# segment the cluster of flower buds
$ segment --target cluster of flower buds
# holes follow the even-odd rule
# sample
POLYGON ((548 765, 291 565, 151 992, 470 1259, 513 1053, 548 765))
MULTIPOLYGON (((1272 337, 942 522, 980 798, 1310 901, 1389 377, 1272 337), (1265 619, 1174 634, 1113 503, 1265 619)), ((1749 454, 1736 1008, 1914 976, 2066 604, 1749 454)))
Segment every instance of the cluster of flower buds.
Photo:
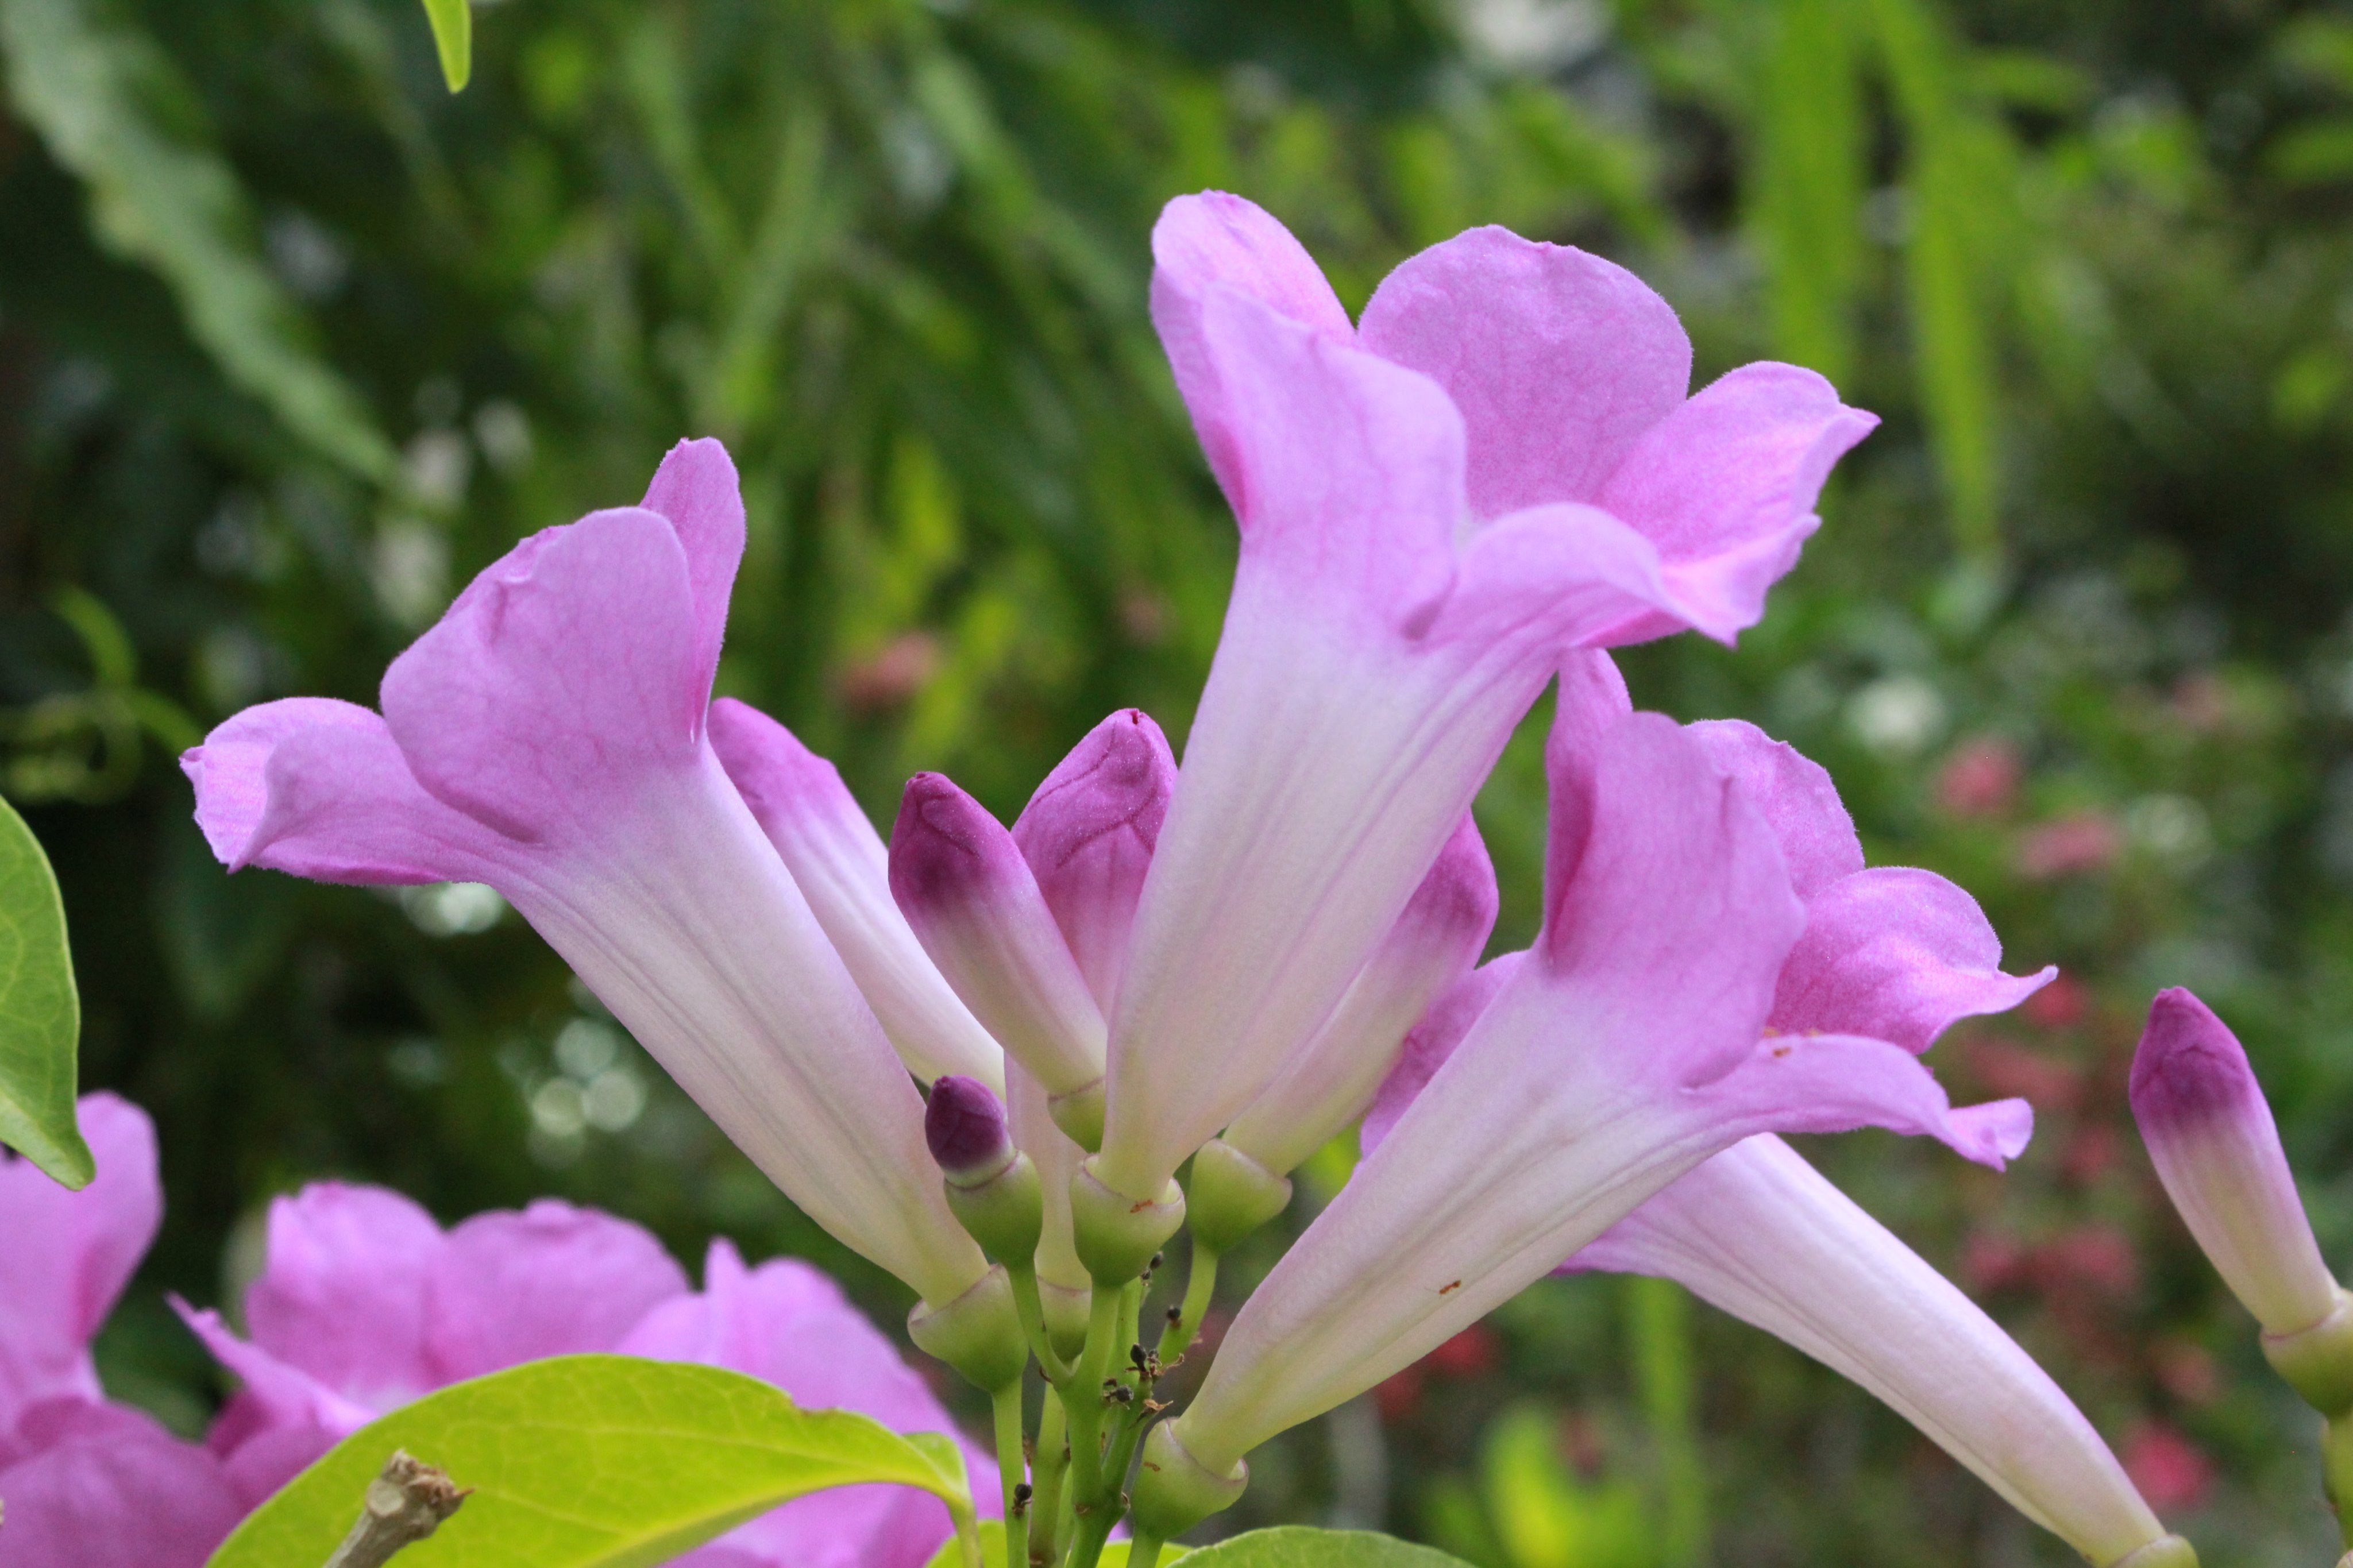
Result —
POLYGON ((828 765, 765 715, 710 696, 744 521, 732 462, 714 441, 682 443, 642 502, 539 533, 489 567, 385 676, 381 710, 294 699, 236 715, 185 758, 204 829, 222 860, 349 883, 479 879, 500 889, 712 1118, 812 1218, 915 1290, 914 1338, 997 1395, 1006 1493, 1031 1563, 1087 1568, 1131 1507, 1136 1563, 1240 1493, 1252 1448, 1377 1384, 1562 1266, 1664 1271, 1856 1375, 2101 1565, 2186 1563, 2085 1421, 1965 1299, 1770 1141, 1770 1134, 1893 1127, 1998 1169, 2029 1135, 2022 1103, 1955 1109, 1918 1057, 1953 1019, 2010 1007, 2049 976, 2010 976, 1975 901, 1927 872, 1871 868, 1822 770, 1750 728, 1635 713, 1606 650, 1685 629, 1730 642, 1797 558, 1831 468, 1874 423, 1808 370, 1755 363, 1691 393, 1691 345, 1668 304, 1628 272, 1586 252, 1477 229, 1406 260, 1354 322, 1295 238, 1249 202, 1214 193, 1172 202, 1155 231, 1152 311, 1186 405, 1242 534, 1231 602, 1179 765, 1149 718, 1115 712, 1054 770, 1010 827, 937 773, 910 781, 887 847, 828 765), (1530 949, 1473 968, 1496 920, 1495 879, 1469 812, 1510 734, 1556 680, 1542 931, 1530 949), (1171 1415, 1155 1381, 1190 1346, 1222 1254, 1283 1210, 1300 1162, 1361 1120, 1367 1157, 1238 1313, 1190 1407, 1171 1415), (1139 1334, 1145 1286, 1190 1215, 1193 1273, 1155 1352, 1139 1334), (1019 1394, 1031 1359, 1051 1385, 1033 1435, 1019 1394))

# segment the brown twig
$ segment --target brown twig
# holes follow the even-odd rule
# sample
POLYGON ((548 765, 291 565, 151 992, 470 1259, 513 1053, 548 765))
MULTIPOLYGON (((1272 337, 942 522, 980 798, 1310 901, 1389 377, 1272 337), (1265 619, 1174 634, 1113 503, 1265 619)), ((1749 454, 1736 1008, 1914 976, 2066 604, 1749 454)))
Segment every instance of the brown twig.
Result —
POLYGON ((378 1477, 370 1482, 359 1518, 324 1568, 379 1568, 402 1548, 431 1536, 440 1524, 458 1510, 470 1490, 459 1489, 443 1470, 396 1450, 378 1477))

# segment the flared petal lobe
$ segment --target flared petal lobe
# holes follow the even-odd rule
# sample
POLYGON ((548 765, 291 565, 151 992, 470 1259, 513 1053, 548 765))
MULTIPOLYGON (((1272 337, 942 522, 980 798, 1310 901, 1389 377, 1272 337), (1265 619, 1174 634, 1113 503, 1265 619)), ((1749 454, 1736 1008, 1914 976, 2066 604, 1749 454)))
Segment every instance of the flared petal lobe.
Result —
POLYGON ((1176 765, 1158 725, 1140 710, 1129 708, 1104 720, 1047 776, 1013 826, 1012 835, 1099 1006, 1108 1016, 1124 974, 1134 913, 1175 788, 1176 765))
POLYGON ((2158 993, 2133 1064, 2129 1095, 2135 1117, 2162 1183, 2190 1231, 2230 1288, 2272 1336, 2287 1336, 2315 1326, 2337 1309, 2337 1289, 2321 1256, 2283 1149, 2272 1113, 2238 1039, 2205 1005, 2186 989, 2173 988, 2158 993))
POLYGON ((959 1074, 1001 1088, 1002 1060, 997 1045, 939 973, 891 896, 886 846, 830 763, 807 749, 781 724, 744 704, 724 697, 713 702, 707 721, 714 750, 910 1072, 927 1083, 944 1074, 959 1074))
POLYGON ((1964 1294, 1823 1178, 1778 1138, 1764 1134, 1735 1145, 1676 1181, 1577 1254, 1569 1268, 1649 1274, 1675 1279, 1704 1299, 1790 1343, 1880 1397, 2026 1515, 2097 1564, 2111 1564, 2165 1533, 2114 1455, 2075 1405, 2027 1353, 1964 1294))
MULTIPOLYGON (((120 1563, 142 1568, 200 1568, 244 1511, 218 1460, 202 1447, 175 1439, 146 1415, 120 1406, 68 1399, 50 1402, 31 1412, 14 1436, 19 1454, 0 1460, 0 1497, 5 1498, 6 1561, 31 1568, 110 1568, 120 1563)), ((5 1451, 7 1433, 0 1430, 0 1451, 5 1451)))

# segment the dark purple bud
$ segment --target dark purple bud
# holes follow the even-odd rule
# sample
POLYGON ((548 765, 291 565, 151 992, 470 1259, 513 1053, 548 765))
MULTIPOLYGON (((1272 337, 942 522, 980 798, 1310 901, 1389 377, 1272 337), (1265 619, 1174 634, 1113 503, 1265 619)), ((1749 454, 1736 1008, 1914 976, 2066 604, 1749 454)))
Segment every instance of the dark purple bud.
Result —
POLYGON ((975 1186, 998 1174, 1016 1154, 1004 1108, 987 1086, 971 1078, 952 1075, 940 1078, 933 1085, 925 1112, 925 1133, 930 1152, 946 1178, 959 1186, 975 1186))

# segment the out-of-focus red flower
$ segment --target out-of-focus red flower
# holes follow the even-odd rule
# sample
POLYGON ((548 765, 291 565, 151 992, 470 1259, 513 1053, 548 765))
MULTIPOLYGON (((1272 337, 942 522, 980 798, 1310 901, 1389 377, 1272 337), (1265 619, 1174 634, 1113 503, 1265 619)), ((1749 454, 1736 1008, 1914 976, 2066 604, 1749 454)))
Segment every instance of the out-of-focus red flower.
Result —
POLYGON ((1985 1293, 2002 1289, 2023 1279, 2030 1253, 2016 1237, 1993 1229, 1971 1232, 1964 1246, 1959 1271, 1973 1292, 1985 1293))
POLYGON ((1422 1366, 1419 1363, 1404 1369, 1376 1385, 1373 1393, 1377 1411, 1384 1424, 1395 1425, 1409 1417, 1419 1408, 1426 1380, 1422 1366))
POLYGON ((2168 1394, 2186 1405, 2200 1405, 2211 1404, 2224 1392, 2221 1374, 2211 1355, 2200 1345, 2188 1339, 2175 1338, 2162 1341, 2154 1347, 2151 1359, 2158 1381, 2168 1394))
POLYGON ((2040 1290, 2056 1302, 2076 1300, 2087 1293, 2118 1300, 2130 1298, 2137 1289, 2140 1273, 2129 1237, 2116 1226, 2094 1223, 2073 1227, 2036 1247, 2029 1268, 2040 1290))
POLYGON ((2076 1127, 2064 1144, 2062 1156, 2062 1171, 2068 1180, 2082 1185, 2091 1184, 2116 1167, 2123 1152, 2123 1142, 2115 1126, 2103 1122, 2091 1122, 2076 1127))
POLYGON ((1995 1037, 1971 1040, 1966 1055, 1967 1068, 1992 1098, 2024 1098, 2040 1112, 2071 1111, 2081 1106, 2085 1085, 2078 1068, 2010 1040, 1995 1037))
POLYGON ((902 705, 927 686, 938 669, 943 653, 938 637, 929 631, 914 630, 899 636, 871 655, 846 667, 838 681, 843 703, 854 711, 887 710, 902 705))
POLYGON ((2014 859, 2019 874, 2031 880, 2052 880, 2104 868, 2115 860, 2122 848, 2123 836, 2114 820, 2104 812, 2085 811, 2062 817, 2031 829, 2020 840, 2014 859))
POLYGON ((2088 993, 2083 984, 2063 971, 2050 983, 2027 998, 2020 1009, 2027 1019, 2039 1026, 2056 1029, 2072 1027, 2082 1022, 2089 1011, 2088 993))
POLYGON ((1492 1372, 1501 1363, 1500 1348, 1494 1333, 1482 1323, 1475 1323, 1433 1350, 1423 1362, 1432 1372, 1451 1377, 1473 1377, 1492 1372))
POLYGON ((1996 737, 1976 737, 1955 747, 1936 778, 1936 799, 1945 811, 1961 818, 2002 816, 2013 807, 2023 772, 2021 759, 2012 743, 1996 737))
POLYGON ((2165 1423, 2152 1420, 2137 1429, 2126 1442, 2120 1458, 2127 1474, 2151 1507, 2161 1514, 2197 1509, 2204 1500, 2213 1480, 2213 1464, 2186 1437, 2165 1423))
POLYGON ((1573 1409, 1564 1413, 1559 1423, 1559 1441, 1561 1451, 1568 1463, 1580 1477, 1589 1481, 1599 1477, 1607 1459, 1607 1450, 1600 1424, 1588 1412, 1582 1409, 1573 1409))

